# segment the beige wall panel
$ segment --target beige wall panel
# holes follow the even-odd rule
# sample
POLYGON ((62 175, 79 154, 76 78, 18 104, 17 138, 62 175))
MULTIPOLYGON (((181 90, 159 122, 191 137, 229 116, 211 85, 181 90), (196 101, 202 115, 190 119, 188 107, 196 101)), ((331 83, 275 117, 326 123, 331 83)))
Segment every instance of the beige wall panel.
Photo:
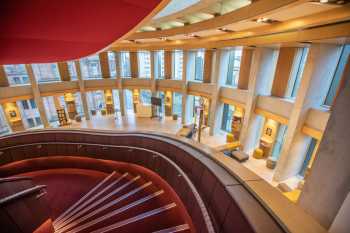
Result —
POLYGON ((171 90, 179 92, 182 92, 182 88, 183 82, 180 80, 157 80, 157 85, 158 89, 162 89, 171 90))
POLYGON ((1 87, 0 90, 0 99, 4 99, 16 97, 23 96, 32 96, 32 89, 30 85, 22 85, 24 86, 10 87, 1 87))
POLYGON ((231 99, 232 101, 240 103, 244 105, 246 101, 248 93, 248 91, 246 90, 238 89, 227 87, 221 87, 220 90, 220 95, 219 93, 220 98, 227 99, 231 99))
POLYGON ((200 93, 204 96, 211 96, 215 88, 215 85, 213 84, 205 84, 194 82, 188 82, 188 90, 189 94, 196 94, 200 93))
POLYGON ((117 88, 117 83, 115 79, 100 79, 98 80, 84 80, 84 85, 85 89, 90 90, 94 89, 97 90, 108 89, 117 88))
POLYGON ((67 91, 65 92, 79 91, 79 88, 78 81, 72 81, 70 82, 61 82, 49 83, 41 84, 37 85, 39 86, 40 93, 43 95, 51 94, 52 93, 59 92, 61 93, 67 91))
POLYGON ((171 50, 168 50, 164 51, 164 71, 165 79, 171 79, 172 77, 172 52, 171 50))
POLYGON ((70 81, 71 79, 69 72, 68 66, 67 62, 59 62, 57 63, 58 67, 60 76, 62 81, 70 81))
POLYGON ((122 84, 123 88, 138 89, 142 88, 147 89, 151 89, 152 80, 150 79, 122 79, 122 84))
POLYGON ((213 62, 213 50, 206 50, 204 56, 204 61, 203 78, 203 83, 211 83, 211 78, 213 62))
POLYGON ((281 98, 269 96, 258 96, 256 106, 256 108, 258 108, 269 112, 283 117, 289 119, 290 116, 293 108, 293 102, 281 98))
POLYGON ((131 77, 133 78, 137 78, 139 77, 138 66, 138 59, 137 52, 130 52, 130 61, 131 77))
POLYGON ((325 110, 311 108, 308 112, 307 115, 306 119, 304 123, 305 126, 310 127, 316 130, 323 131, 324 131, 326 127, 331 113, 329 111, 325 110))
POLYGON ((9 84, 6 73, 5 72, 4 66, 0 65, 0 87, 5 87, 9 86, 9 84))
POLYGON ((100 54, 99 52, 99 57, 101 69, 102 77, 105 78, 110 78, 110 73, 108 59, 108 52, 101 52, 100 54))

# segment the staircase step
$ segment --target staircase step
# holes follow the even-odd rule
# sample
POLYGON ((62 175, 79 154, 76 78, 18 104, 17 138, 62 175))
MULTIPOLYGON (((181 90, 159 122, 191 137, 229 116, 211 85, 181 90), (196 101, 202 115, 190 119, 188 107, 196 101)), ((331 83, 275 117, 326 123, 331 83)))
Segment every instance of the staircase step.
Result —
MULTIPOLYGON (((112 191, 108 193, 108 194, 93 202, 89 202, 88 205, 84 205, 83 208, 81 208, 68 218, 62 223, 58 226, 54 226, 57 233, 61 232, 62 227, 63 228, 71 222, 87 213, 88 213, 101 205, 110 199, 114 199, 116 194, 120 195, 121 192, 140 178, 140 176, 137 176, 131 179, 120 179, 117 183, 118 186, 112 191)), ((126 176, 122 177, 125 178, 126 176)))
POLYGON ((82 197, 75 203, 64 212, 57 218, 53 221, 53 225, 58 225, 65 220, 68 215, 69 214, 81 204, 91 196, 92 196, 93 193, 101 187, 109 180, 114 176, 116 172, 114 170, 112 173, 105 178, 100 182, 92 189, 82 197))
POLYGON ((78 225, 89 219, 93 218, 95 219, 99 217, 101 213, 102 212, 113 207, 121 201, 126 199, 138 192, 139 192, 152 184, 152 182, 148 182, 144 184, 138 187, 137 187, 129 192, 124 194, 113 200, 112 200, 104 205, 100 206, 77 219, 72 222, 59 230, 64 231, 65 231, 78 225))
MULTIPOLYGON (((130 218, 120 221, 116 223, 96 230, 91 232, 91 233, 95 233, 116 232, 140 232, 140 229, 148 229, 146 228, 139 228, 139 225, 135 230, 137 231, 130 231, 129 227, 138 225, 140 224, 131 224, 134 223, 139 222, 148 218, 154 220, 151 218, 162 213, 170 210, 177 206, 176 205, 175 203, 170 203, 170 204, 163 206, 159 208, 148 211, 130 218)), ((145 222, 147 221, 142 221, 145 222)), ((163 223, 158 223, 161 224, 163 223)))
MULTIPOLYGON (((77 233, 82 231, 87 232, 92 232, 90 231, 94 229, 92 227, 93 225, 95 230, 99 228, 98 226, 102 227, 108 225, 105 220, 107 219, 111 220, 111 218, 117 215, 129 210, 131 208, 138 208, 138 206, 143 204, 148 201, 155 198, 164 193, 163 189, 156 192, 137 200, 111 212, 105 215, 86 223, 85 224, 73 229, 67 233, 77 233), (86 230, 85 231, 84 229, 88 229, 86 230)), ((114 222, 116 221, 111 221, 114 222)))
POLYGON ((185 232, 190 232, 190 228, 188 224, 183 224, 181 225, 180 225, 172 227, 157 231, 153 232, 154 233, 169 233, 182 232, 187 231, 185 232))

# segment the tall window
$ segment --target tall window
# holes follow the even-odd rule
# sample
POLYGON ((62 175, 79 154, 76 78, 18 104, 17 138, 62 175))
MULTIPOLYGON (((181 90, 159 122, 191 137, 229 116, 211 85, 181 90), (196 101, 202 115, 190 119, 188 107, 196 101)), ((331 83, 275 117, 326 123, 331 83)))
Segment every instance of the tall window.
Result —
POLYGON ((172 63, 172 77, 176 80, 180 80, 182 79, 183 65, 183 51, 179 50, 175 50, 172 55, 173 56, 172 63))
POLYGON ((173 92, 172 108, 173 114, 175 114, 181 117, 182 111, 182 95, 181 93, 173 92))
POLYGON ((60 81, 60 77, 57 64, 55 63, 51 63, 49 64, 33 64, 32 66, 36 80, 40 83, 51 82, 55 82, 60 81))
POLYGON ((79 115, 84 116, 83 106, 80 92, 76 92, 75 94, 74 92, 74 97, 76 108, 76 110, 79 115))
POLYGON ((99 90, 98 91, 94 91, 90 92, 87 93, 87 100, 90 110, 101 110, 105 108, 104 94, 103 91, 99 90))
POLYGON ((275 142, 273 147, 271 156, 275 158, 276 159, 278 159, 280 155, 281 150, 284 142, 286 131, 287 133, 287 125, 280 125, 279 129, 278 130, 275 142))
POLYGON ((155 54, 155 78, 158 79, 164 79, 164 50, 160 51, 156 51, 155 54))
POLYGON ((113 52, 109 51, 108 54, 108 60, 110 72, 111 77, 115 77, 117 76, 116 63, 115 56, 115 52, 113 52))
POLYGON ((310 161, 312 164, 312 159, 315 152, 315 149, 317 145, 317 139, 311 138, 311 139, 305 158, 302 167, 299 172, 299 175, 303 177, 304 177, 307 170, 310 165, 310 161))
POLYGON ((124 78, 127 77, 131 77, 130 59, 130 55, 129 52, 120 52, 120 76, 124 78))
POLYGON ((286 98, 295 98, 298 90, 299 89, 302 76, 306 62, 308 52, 308 48, 300 48, 298 52, 298 56, 295 58, 297 59, 293 68, 292 73, 292 77, 289 79, 286 94, 286 98))
POLYGON ((194 79, 198 81, 203 81, 204 62, 204 50, 198 50, 195 55, 195 75, 194 79))
POLYGON ((4 66, 6 74, 8 78, 9 83, 11 86, 16 85, 30 84, 29 83, 29 78, 26 70, 25 65, 21 64, 19 65, 6 65, 4 66))
POLYGON ((70 76, 72 81, 76 80, 78 79, 76 70, 75 63, 73 61, 69 61, 68 63, 67 61, 69 74, 70 76))
POLYGON ((25 100, 17 101, 17 104, 21 113, 23 123, 25 128, 31 128, 41 126, 42 124, 40 117, 40 114, 35 103, 34 99, 28 99, 30 100, 25 100))
POLYGON ((140 94, 140 99, 142 104, 146 104, 147 105, 151 104, 151 98, 152 94, 150 90, 145 90, 141 89, 140 94))
POLYGON ((46 97, 43 97, 43 102, 45 109, 48 121, 51 123, 58 121, 58 118, 56 109, 54 101, 54 98, 56 97, 50 96, 46 97))
POLYGON ((239 74, 241 59, 242 53, 242 49, 234 49, 230 51, 229 52, 228 67, 226 81, 226 85, 236 87, 238 83, 239 74))
POLYGON ((81 70, 83 79, 97 79, 102 77, 100 64, 99 57, 98 55, 94 55, 89 57, 83 58, 80 60, 81 70))
POLYGON ((144 78, 150 78, 151 76, 151 67, 150 52, 148 51, 141 51, 139 52, 138 53, 138 59, 139 73, 139 77, 144 78))
POLYGON ((343 46, 342 51, 341 57, 340 58, 334 75, 328 92, 326 97, 324 101, 324 105, 326 105, 331 106, 337 94, 338 89, 343 75, 344 70, 350 54, 350 44, 348 45, 343 46))
POLYGON ((134 110, 133 103, 133 94, 131 90, 126 90, 124 91, 125 95, 125 106, 128 113, 133 113, 133 108, 134 110))
POLYGON ((227 132, 232 132, 232 122, 234 111, 234 106, 228 104, 224 104, 222 119, 222 122, 221 129, 227 132))

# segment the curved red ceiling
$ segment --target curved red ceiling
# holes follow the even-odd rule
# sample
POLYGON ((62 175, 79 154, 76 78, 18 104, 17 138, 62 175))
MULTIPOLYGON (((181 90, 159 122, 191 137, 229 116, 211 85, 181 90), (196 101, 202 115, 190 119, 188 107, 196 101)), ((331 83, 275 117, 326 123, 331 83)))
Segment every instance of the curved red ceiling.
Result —
POLYGON ((104 48, 128 32, 150 13, 162 0, 2 0, 0 4, 0 64, 43 63, 62 61, 75 59, 92 54, 104 48))

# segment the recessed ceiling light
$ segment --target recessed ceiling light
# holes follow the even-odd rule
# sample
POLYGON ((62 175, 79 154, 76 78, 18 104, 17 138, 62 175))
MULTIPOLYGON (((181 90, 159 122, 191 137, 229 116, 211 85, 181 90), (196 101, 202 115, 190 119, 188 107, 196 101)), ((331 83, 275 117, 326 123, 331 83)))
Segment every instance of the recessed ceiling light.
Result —
POLYGON ((226 32, 232 32, 234 31, 226 28, 218 28, 219 31, 226 32))
POLYGON ((197 38, 201 37, 192 33, 189 34, 186 34, 187 37, 197 38))
POLYGON ((270 24, 274 23, 279 22, 279 21, 264 17, 262 17, 260 18, 252 20, 258 23, 265 23, 270 24))
POLYGON ((160 40, 165 41, 167 40, 167 37, 160 37, 160 40))

